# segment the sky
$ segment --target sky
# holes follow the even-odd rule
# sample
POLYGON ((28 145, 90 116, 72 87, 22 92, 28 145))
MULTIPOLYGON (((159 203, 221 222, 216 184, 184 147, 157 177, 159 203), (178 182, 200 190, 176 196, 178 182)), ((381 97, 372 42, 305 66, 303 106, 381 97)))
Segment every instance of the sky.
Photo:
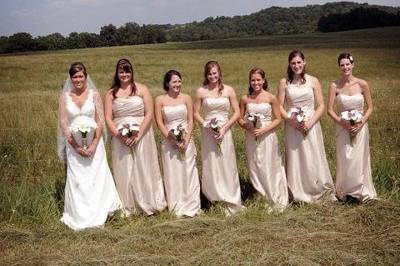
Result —
MULTIPOLYGON (((18 32, 27 32, 35 36, 42 36, 57 32, 67 36, 72 32, 82 32, 99 33, 102 26, 112 24, 118 27, 128 22, 135 22, 139 24, 177 24, 203 20, 208 17, 224 16, 247 15, 272 6, 288 7, 293 6, 302 6, 310 4, 322 4, 333 1, 274 0, 268 1, 264 0, 0 0, 0 36, 9 36, 18 32)), ((394 6, 400 6, 400 0, 366 0, 354 2, 394 6)))

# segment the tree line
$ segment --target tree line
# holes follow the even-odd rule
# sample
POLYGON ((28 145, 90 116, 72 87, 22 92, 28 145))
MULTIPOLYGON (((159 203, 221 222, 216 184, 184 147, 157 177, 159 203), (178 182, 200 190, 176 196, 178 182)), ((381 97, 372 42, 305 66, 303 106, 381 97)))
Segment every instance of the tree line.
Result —
POLYGON ((60 32, 34 38, 29 33, 23 32, 16 33, 8 37, 4 36, 0 37, 0 53, 6 53, 36 51, 68 49, 157 43, 171 41, 178 42, 223 39, 237 37, 248 37, 264 35, 309 33, 319 31, 324 32, 357 29, 375 27, 400 25, 400 9, 395 7, 379 6, 349 2, 338 2, 321 5, 310 5, 303 7, 292 7, 288 8, 276 7, 271 7, 249 15, 229 17, 210 17, 200 22, 195 22, 177 25, 140 25, 136 23, 130 22, 118 27, 111 24, 101 27, 100 34, 84 32, 72 32, 65 38, 60 32))

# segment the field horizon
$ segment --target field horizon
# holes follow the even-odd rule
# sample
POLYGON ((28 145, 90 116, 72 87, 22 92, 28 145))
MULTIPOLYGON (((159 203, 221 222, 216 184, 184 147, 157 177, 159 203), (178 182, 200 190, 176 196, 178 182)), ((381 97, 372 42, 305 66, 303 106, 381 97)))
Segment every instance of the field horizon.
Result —
MULTIPOLYGON (((400 157, 399 118, 397 110, 400 82, 397 63, 400 59, 400 26, 343 32, 272 36, 237 39, 82 49, 0 56, 0 265, 46 264, 194 264, 198 265, 219 264, 359 265, 397 265, 400 261, 400 157), (352 53, 355 59, 354 75, 364 79, 369 83, 372 92, 374 111, 369 121, 370 144, 373 178, 380 199, 359 205, 324 202, 317 204, 294 204, 282 213, 270 213, 264 201, 254 194, 249 180, 244 149, 244 133, 236 124, 233 129, 243 200, 248 209, 242 214, 226 218, 218 204, 204 209, 204 213, 192 219, 177 219, 166 211, 151 217, 138 216, 124 219, 116 215, 110 218, 103 230, 87 230, 75 233, 59 222, 63 207, 64 166, 56 156, 56 129, 58 96, 70 64, 75 61, 81 61, 87 66, 88 72, 103 96, 109 87, 117 60, 124 57, 130 59, 134 66, 136 80, 147 85, 154 97, 163 93, 161 81, 165 72, 170 69, 177 69, 183 74, 183 92, 193 95, 202 82, 204 64, 210 60, 217 60, 221 64, 224 82, 234 87, 238 98, 246 93, 248 72, 254 65, 263 68, 267 74, 270 91, 275 94, 279 79, 285 76, 288 53, 293 49, 300 49, 305 53, 308 73, 319 78, 322 85, 325 103, 329 84, 340 76, 336 61, 337 55, 344 51, 352 53)), ((325 113, 321 121, 328 161, 333 176, 335 176, 335 139, 334 124, 325 113)), ((201 170, 199 127, 195 126, 194 137, 198 152, 198 166, 201 170)), ((280 125, 278 132, 282 154, 284 150, 282 139, 284 126, 280 125)), ((158 143, 161 135, 153 123, 158 143)), ((111 155, 108 141, 107 152, 108 159, 111 155)))

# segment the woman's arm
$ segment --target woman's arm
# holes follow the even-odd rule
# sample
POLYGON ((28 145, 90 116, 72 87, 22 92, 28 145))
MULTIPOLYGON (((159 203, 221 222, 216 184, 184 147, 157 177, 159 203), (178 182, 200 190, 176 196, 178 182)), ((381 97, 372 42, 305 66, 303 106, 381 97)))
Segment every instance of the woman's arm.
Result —
POLYGON ((252 128, 250 124, 245 120, 246 113, 247 95, 243 95, 239 102, 239 104, 240 116, 238 120, 239 125, 244 129, 249 130, 252 128))
POLYGON ((363 96, 367 106, 367 109, 364 114, 362 121, 363 124, 367 123, 368 120, 373 111, 373 105, 372 101, 371 92, 369 86, 367 82, 363 80, 360 80, 360 85, 362 89, 363 96))
POLYGON ((154 108, 152 95, 146 86, 142 84, 137 84, 138 90, 142 95, 143 99, 144 107, 144 118, 142 122, 139 127, 139 131, 137 135, 133 136, 133 143, 132 145, 138 142, 151 125, 151 121, 153 117, 154 108))
POLYGON ((111 89, 110 91, 108 91, 105 97, 104 104, 105 116, 105 120, 109 130, 112 136, 116 136, 115 137, 120 135, 118 130, 117 129, 117 125, 113 122, 112 105, 113 97, 111 89))
POLYGON ((164 123, 164 121, 162 115, 162 96, 158 96, 155 100, 155 117, 157 125, 162 135, 166 138, 168 137, 169 133, 168 129, 167 128, 164 123))
POLYGON ((281 79, 279 84, 278 91, 277 99, 279 104, 281 115, 283 119, 288 120, 289 118, 287 113, 285 109, 284 109, 286 93, 287 82, 286 79, 281 79))
POLYGON ((185 139, 185 146, 187 146, 192 136, 193 128, 193 123, 194 125, 193 118, 194 114, 193 107, 193 103, 191 97, 188 95, 184 95, 185 99, 185 102, 187 110, 187 125, 185 139))
POLYGON ((319 121, 322 116, 324 112, 325 107, 320 83, 318 79, 314 77, 312 77, 313 89, 314 93, 314 97, 317 108, 316 108, 313 116, 307 121, 305 123, 306 130, 310 129, 313 125, 319 121))
POLYGON ((201 126, 202 127, 204 125, 205 121, 201 115, 200 113, 203 95, 202 94, 202 88, 198 88, 196 92, 195 100, 193 108, 194 114, 194 118, 201 126))
POLYGON ((102 102, 101 97, 97 90, 93 92, 93 98, 95 106, 95 119, 97 126, 92 142, 86 150, 86 156, 91 157, 95 152, 99 141, 102 136, 103 128, 105 125, 104 115, 104 111, 102 102))

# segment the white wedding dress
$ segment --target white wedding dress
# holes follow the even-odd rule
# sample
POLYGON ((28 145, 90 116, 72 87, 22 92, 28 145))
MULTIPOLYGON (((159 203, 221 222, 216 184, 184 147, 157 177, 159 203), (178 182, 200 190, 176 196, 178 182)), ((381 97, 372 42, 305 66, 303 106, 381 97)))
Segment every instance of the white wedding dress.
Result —
MULTIPOLYGON (((94 154, 91 158, 83 157, 77 153, 71 145, 67 142, 65 148, 67 167, 67 174, 65 190, 65 197, 64 210, 61 221, 74 230, 80 230, 93 227, 103 227, 108 215, 120 208, 120 202, 113 178, 108 165, 103 139, 101 137, 94 154)), ((70 126, 78 120, 83 120, 95 123, 95 118, 96 112, 102 115, 103 109, 99 110, 96 101, 101 101, 97 91, 89 90, 88 97, 84 105, 80 108, 73 102, 67 91, 60 100, 60 106, 61 114, 65 113, 63 122, 63 115, 60 115, 60 126, 65 134, 72 134, 77 143, 81 146, 82 140, 81 133, 70 130, 70 126)), ((89 146, 94 134, 94 130, 88 133, 87 140, 89 146)))

